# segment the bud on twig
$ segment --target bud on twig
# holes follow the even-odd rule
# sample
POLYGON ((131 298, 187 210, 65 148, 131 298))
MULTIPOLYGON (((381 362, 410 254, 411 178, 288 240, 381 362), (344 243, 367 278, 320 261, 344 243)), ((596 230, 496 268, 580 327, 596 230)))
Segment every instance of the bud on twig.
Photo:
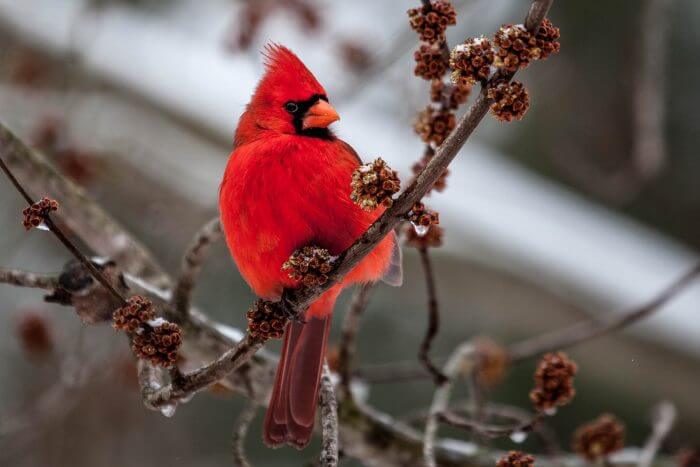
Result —
POLYGON ((428 105, 424 110, 418 113, 414 126, 414 130, 425 143, 432 143, 437 146, 441 145, 456 125, 456 118, 454 112, 433 107, 428 105))
POLYGON ((253 339, 265 341, 271 338, 278 339, 282 337, 286 325, 288 321, 288 317, 276 307, 271 306, 270 302, 258 298, 251 308, 247 311, 248 333, 253 339))
POLYGON ((488 90, 488 97, 494 100, 490 107, 491 112, 498 120, 503 121, 521 120, 529 108, 529 95, 523 84, 517 81, 509 82, 502 81, 488 90))
POLYGON ((426 80, 440 79, 447 71, 449 63, 441 47, 436 44, 422 44, 414 53, 414 59, 416 63, 414 74, 426 80))
POLYGON ((23 224, 26 230, 30 230, 41 225, 44 221, 45 217, 50 213, 58 210, 59 204, 57 201, 43 196, 41 199, 23 210, 23 224))
POLYGON ((534 467, 535 463, 535 459, 532 455, 526 454, 520 451, 510 451, 509 453, 501 457, 496 464, 497 467, 534 467))
POLYGON ((328 279, 327 275, 332 269, 332 264, 334 259, 326 249, 314 246, 306 246, 299 250, 296 250, 282 266, 282 270, 289 271, 289 277, 294 280, 300 281, 303 286, 310 287, 324 284, 328 279))
POLYGON ((419 35, 421 41, 432 43, 439 43, 445 41, 445 31, 447 27, 456 24, 456 13, 454 8, 449 1, 443 0, 430 1, 430 4, 408 10, 409 21, 411 26, 419 35))
POLYGON ((564 352, 557 352, 544 355, 538 365, 535 375, 535 387, 530 393, 530 398, 539 412, 546 412, 567 404, 572 400, 575 394, 575 390, 573 386, 573 378, 578 370, 577 364, 570 359, 564 352))
POLYGON ((610 414, 603 414, 595 420, 584 425, 577 429, 574 435, 573 450, 589 461, 593 461, 624 448, 625 427, 617 418, 610 414))
POLYGON ((400 182, 397 172, 391 169, 380 157, 374 161, 360 166, 353 172, 351 184, 352 191, 350 196, 353 202, 361 207, 364 211, 371 211, 375 209, 380 205, 386 207, 390 207, 393 203, 393 195, 399 191, 400 187, 400 182))
POLYGON ((469 38, 462 44, 458 45, 452 49, 450 56, 450 66, 453 71, 451 75, 452 82, 461 88, 465 88, 478 82, 486 81, 489 77, 491 72, 491 66, 494 62, 495 56, 493 48, 490 41, 484 35, 477 38, 469 38))

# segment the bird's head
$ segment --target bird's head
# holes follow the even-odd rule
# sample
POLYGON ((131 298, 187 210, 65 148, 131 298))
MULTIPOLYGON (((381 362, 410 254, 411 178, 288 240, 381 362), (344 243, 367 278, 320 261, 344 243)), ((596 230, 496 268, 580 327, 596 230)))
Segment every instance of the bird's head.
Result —
POLYGON ((329 125, 339 119, 339 115, 329 103, 324 89, 309 70, 293 52, 281 45, 268 45, 264 51, 266 72, 258 85, 245 114, 248 125, 254 125, 258 129, 268 130, 280 133, 322 137, 330 137, 329 125))

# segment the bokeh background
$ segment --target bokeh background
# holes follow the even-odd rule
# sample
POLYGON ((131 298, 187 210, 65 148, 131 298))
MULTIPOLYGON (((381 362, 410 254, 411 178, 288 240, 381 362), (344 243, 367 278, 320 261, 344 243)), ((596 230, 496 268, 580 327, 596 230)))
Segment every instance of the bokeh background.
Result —
MULTIPOLYGON (((454 162, 446 191, 432 194, 427 202, 440 212, 447 242, 434 255, 443 323, 433 354, 443 358, 460 341, 483 334, 505 344, 589 317, 618 312, 646 301, 697 262, 700 245, 700 160, 697 153, 700 64, 699 3, 693 0, 621 0, 614 2, 555 2, 550 17, 562 30, 561 53, 518 74, 530 91, 532 106, 524 121, 504 125, 488 116, 454 162)), ((199 226, 215 215, 218 189, 237 120, 262 70, 260 49, 271 40, 295 49, 324 85, 342 118, 335 128, 366 160, 380 155, 407 180, 424 147, 412 130, 413 115, 428 103, 428 83, 413 76, 413 50, 419 45, 405 14, 414 1, 249 0, 0 0, 0 120, 43 152, 152 249, 165 266, 175 272, 185 245, 199 226)), ((43 303, 41 292, 0 285, 0 466, 231 466, 230 434, 242 400, 207 393, 180 408, 173 419, 145 410, 139 400, 133 365, 125 341, 107 326, 85 327, 69 309, 43 303), (23 347, 19 330, 30 316, 47 322, 52 345, 45 353, 23 347)), ((668 452, 700 443, 700 285, 694 284, 651 319, 620 334, 592 341, 570 351, 580 366, 577 398, 550 421, 565 448, 575 427, 605 411, 615 412, 628 426, 628 445, 641 445, 649 431, 649 408, 666 398, 677 405, 680 419, 665 448, 668 452)), ((361 366, 412 364, 426 325, 424 281, 415 251, 405 250, 405 284, 401 289, 378 287, 363 322, 359 339, 361 366)), ((17 218, 23 202, 7 181, 0 180, 0 266, 58 272, 69 256, 50 235, 39 231, 25 233, 17 218)), ((196 303, 215 319, 242 328, 245 310, 254 298, 222 246, 218 244, 196 291, 196 303)), ((491 35, 502 23, 520 22, 529 2, 510 0, 454 0, 459 22, 447 34, 451 45, 478 34, 491 35)), ((392 414, 410 414, 429 405, 432 386, 428 379, 373 385, 368 400, 392 414)), ((301 465, 316 456, 316 450, 265 450, 260 440, 260 414, 246 443, 254 465, 301 465)), ((519 365, 489 397, 526 408, 535 361, 519 365)), ((348 296, 343 296, 333 327, 335 338, 348 296)), ((525 447, 537 451, 540 447, 529 439, 525 447)))

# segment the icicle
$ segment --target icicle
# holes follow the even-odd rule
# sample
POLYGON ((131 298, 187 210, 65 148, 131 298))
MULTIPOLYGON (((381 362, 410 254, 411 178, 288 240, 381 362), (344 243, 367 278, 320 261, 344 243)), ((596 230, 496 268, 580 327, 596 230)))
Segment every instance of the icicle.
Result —
POLYGON ((168 418, 169 418, 175 415, 176 409, 176 404, 165 404, 159 407, 162 414, 163 415, 168 418))
POLYGON ((37 226, 36 225, 36 229, 44 231, 50 231, 49 227, 43 222, 37 226))
POLYGON ((557 411, 557 409, 556 407, 552 407, 545 410, 544 411, 545 415, 549 416, 553 416, 556 415, 557 411))
POLYGON ((515 431, 510 435, 510 439, 515 443, 520 444, 524 442, 527 438, 527 434, 525 432, 521 431, 515 431))
POLYGON ((419 225, 412 222, 411 223, 412 224, 416 234, 421 237, 427 234, 428 230, 429 230, 430 226, 419 225))

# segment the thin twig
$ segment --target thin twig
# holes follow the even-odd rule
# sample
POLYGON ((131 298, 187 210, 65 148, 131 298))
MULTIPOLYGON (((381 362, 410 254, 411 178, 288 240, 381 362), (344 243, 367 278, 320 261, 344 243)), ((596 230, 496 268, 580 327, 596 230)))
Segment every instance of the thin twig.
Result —
POLYGON ((343 323, 339 343, 338 366, 338 372, 340 376, 340 385, 341 393, 343 398, 352 398, 351 384, 353 363, 356 351, 356 337, 361 316, 365 309, 369 300, 370 293, 374 287, 375 283, 366 283, 360 285, 357 289, 346 314, 343 323))
POLYGON ((651 467, 654 459, 664 440, 667 437, 673 426, 677 415, 677 411, 674 405, 668 401, 661 401, 652 411, 653 428, 650 436, 644 446, 640 455, 638 467, 651 467))
POLYGON ((418 356, 419 360, 428 371, 432 374, 435 384, 440 385, 447 379, 437 366, 434 365, 430 359, 429 354, 433 341, 437 334, 439 329, 439 310, 433 270, 427 247, 420 247, 419 252, 422 266, 424 273, 428 298, 428 324, 425 335, 421 344, 418 356))
MULTIPOLYGON (((46 213, 42 215, 44 223, 46 226, 76 259, 78 259, 94 278, 117 299, 126 305, 126 301, 120 292, 119 293, 102 273, 77 247, 53 221, 50 214, 46 213)), ((22 185, 2 159, 0 157, 0 167, 5 173, 17 190, 30 206, 35 202, 27 192, 22 185)))
POLYGON ((426 467, 436 467, 435 450, 435 440, 438 428, 439 414, 445 412, 448 408, 453 386, 455 378, 460 372, 464 373, 465 368, 469 367, 474 353, 474 346, 470 341, 459 345, 448 359, 444 367, 443 372, 447 378, 435 391, 426 423, 423 440, 423 452, 424 462, 426 467))
POLYGON ((164 387, 155 389, 146 387, 143 391, 145 403, 151 408, 157 408, 165 405, 172 404, 184 399, 188 399, 191 395, 212 385, 245 363, 262 347, 263 343, 253 339, 246 335, 244 339, 239 342, 231 349, 226 352, 213 362, 199 369, 182 375, 164 387))
POLYGON ((525 340, 510 346, 509 353, 513 362, 529 358, 544 353, 573 346, 587 341, 614 332, 631 325, 647 317, 660 309, 692 282, 700 276, 700 262, 646 304, 627 312, 605 319, 584 321, 563 329, 525 340))
POLYGON ((495 438, 513 435, 515 433, 526 433, 534 430, 541 418, 540 414, 525 422, 503 426, 483 423, 478 421, 465 418, 450 411, 446 411, 438 414, 438 420, 451 426, 466 430, 477 435, 489 438, 495 438))
POLYGON ((197 233, 190 244, 182 258, 180 273, 173 289, 171 302, 175 312, 181 316, 186 316, 191 308, 192 292, 202 269, 203 263, 212 243, 216 241, 220 236, 222 231, 220 222, 218 216, 207 222, 197 233))
POLYGON ((24 287, 37 288, 48 290, 52 290, 56 288, 58 284, 58 277, 54 274, 43 274, 20 270, 0 268, 0 283, 4 283, 16 286, 24 287))
POLYGON ((319 462, 321 467, 336 467, 339 459, 338 424, 337 403, 331 375, 327 362, 324 362, 319 391, 319 403, 321 407, 321 418, 322 440, 321 452, 319 462))
POLYGON ((257 404, 251 400, 245 406, 237 419, 232 437, 232 441, 234 460, 235 465, 239 467, 252 467, 246 456, 245 451, 245 440, 250 426, 257 412, 257 404))

